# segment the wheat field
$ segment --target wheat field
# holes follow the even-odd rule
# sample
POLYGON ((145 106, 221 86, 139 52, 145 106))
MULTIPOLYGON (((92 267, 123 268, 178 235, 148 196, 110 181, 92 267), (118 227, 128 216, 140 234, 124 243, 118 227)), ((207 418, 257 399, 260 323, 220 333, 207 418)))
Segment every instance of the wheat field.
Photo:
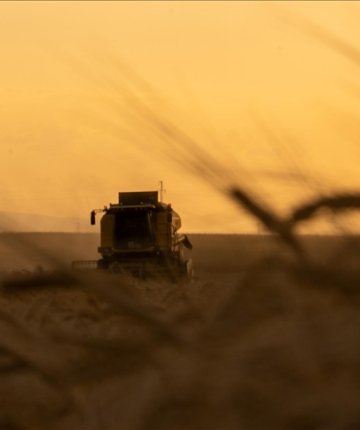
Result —
MULTIPOLYGON (((298 226, 324 212, 335 218, 339 214, 360 209, 359 191, 327 186, 286 215, 267 204, 249 176, 239 167, 230 171, 228 165, 210 152, 180 122, 166 106, 159 110, 157 91, 152 85, 110 53, 107 75, 68 52, 59 54, 84 80, 94 81, 97 108, 109 114, 103 128, 119 137, 119 126, 124 117, 139 144, 139 152, 153 154, 201 180, 227 198, 258 223, 266 235, 192 235, 195 276, 191 283, 173 283, 163 280, 140 280, 125 276, 88 271, 76 272, 70 270, 72 260, 95 259, 98 236, 92 234, 0 233, 0 430, 356 430, 360 428, 360 239, 358 235, 300 236, 298 226)), ((356 44, 324 27, 283 11, 283 16, 290 25, 355 68, 359 66, 360 51, 356 44)), ((252 115, 276 151, 282 131, 261 124, 261 110, 252 115)), ((295 170, 296 164, 287 167, 300 177, 304 189, 308 186, 306 172, 295 170)), ((349 79, 352 97, 358 93, 358 84, 349 79)), ((351 115, 358 125, 358 110, 351 115)), ((91 169, 91 180, 83 184, 96 183, 91 169)), ((359 135, 354 125, 354 141, 359 135)), ((102 56, 98 64, 107 63, 102 56)))
POLYGON ((190 284, 173 284, 157 281, 139 281, 131 278, 93 273, 73 273, 68 270, 69 260, 96 248, 97 235, 55 234, 1 234, 0 376, 0 429, 180 429, 260 429, 355 429, 360 427, 359 404, 359 275, 357 267, 359 240, 355 237, 302 237, 310 263, 298 260, 271 236, 241 236, 193 235, 195 268, 195 277, 190 284))

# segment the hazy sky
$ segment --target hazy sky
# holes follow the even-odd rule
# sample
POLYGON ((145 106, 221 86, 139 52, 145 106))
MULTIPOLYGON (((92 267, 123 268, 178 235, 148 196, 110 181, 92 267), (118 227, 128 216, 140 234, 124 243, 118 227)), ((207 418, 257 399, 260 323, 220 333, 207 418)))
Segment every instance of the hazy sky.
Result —
POLYGON ((154 125, 159 118, 169 121, 199 144, 203 152, 214 157, 228 179, 252 189, 262 199, 282 212, 309 196, 334 190, 360 188, 360 121, 360 82, 358 77, 360 64, 311 33, 303 22, 312 22, 360 50, 360 3, 354 2, 118 2, 20 2, 0 2, 0 113, 0 211, 76 217, 87 217, 89 210, 116 201, 118 191, 156 189, 161 178, 165 184, 166 198, 182 216, 185 231, 238 232, 254 230, 254 223, 203 178, 181 165, 186 155, 181 142, 164 138, 154 125))

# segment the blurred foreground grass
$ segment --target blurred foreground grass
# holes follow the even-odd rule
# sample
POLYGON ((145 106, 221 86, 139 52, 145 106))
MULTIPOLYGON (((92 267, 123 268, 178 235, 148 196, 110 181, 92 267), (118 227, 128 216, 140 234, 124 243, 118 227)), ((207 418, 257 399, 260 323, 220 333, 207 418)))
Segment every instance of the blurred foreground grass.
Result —
MULTIPOLYGON (((13 275, 11 289, 6 282, 10 273, 3 273, 0 300, 0 429, 195 429, 354 429, 360 427, 359 404, 360 378, 359 289, 360 273, 357 268, 359 240, 353 237, 310 237, 303 239, 306 250, 316 264, 305 264, 279 247, 272 236, 209 236, 192 237, 197 253, 197 277, 187 286, 154 281, 140 282, 129 278, 88 273, 74 275, 64 270, 61 284, 54 272, 47 272, 48 285, 41 285, 37 274, 21 273, 13 275)), ((86 248, 91 236, 75 235, 70 242, 66 236, 37 236, 37 248, 46 253, 46 245, 66 259, 65 247, 86 248)), ((12 259, 2 252, 2 263, 11 268, 12 259)))

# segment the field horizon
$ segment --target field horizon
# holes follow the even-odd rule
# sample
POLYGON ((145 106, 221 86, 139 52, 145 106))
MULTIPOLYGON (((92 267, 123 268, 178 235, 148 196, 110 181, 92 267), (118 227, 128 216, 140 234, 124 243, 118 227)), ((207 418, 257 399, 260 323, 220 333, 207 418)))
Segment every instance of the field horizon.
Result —
MULTIPOLYGON (((95 260, 100 258, 97 249, 100 243, 100 233, 76 232, 1 232, 0 237, 0 270, 18 270, 25 269, 29 270, 35 267, 53 267, 53 260, 70 268, 72 260, 95 260)), ((192 258, 197 272, 231 271, 244 270, 261 259, 273 255, 280 255, 284 256, 292 254, 275 234, 259 234, 187 233, 193 245, 193 251, 186 251, 188 258, 192 258)), ((360 235, 312 235, 308 234, 298 236, 310 258, 324 261, 334 252, 339 252, 339 248, 347 248, 351 244, 360 242, 360 235)))

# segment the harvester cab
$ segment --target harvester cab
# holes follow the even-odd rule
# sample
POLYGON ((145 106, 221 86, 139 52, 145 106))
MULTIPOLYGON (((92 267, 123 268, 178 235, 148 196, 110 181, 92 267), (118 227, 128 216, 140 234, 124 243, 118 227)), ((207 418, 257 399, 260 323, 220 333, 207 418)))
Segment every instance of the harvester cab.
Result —
MULTIPOLYGON (((181 226, 180 216, 172 209, 171 205, 159 201, 157 191, 149 191, 147 192, 127 192, 119 193, 119 202, 103 209, 96 209, 91 212, 90 219, 91 224, 95 225, 97 213, 103 213, 100 223, 100 244, 98 248, 101 258, 95 262, 97 269, 106 270, 113 272, 128 273, 138 277, 169 277, 175 280, 183 278, 191 279, 192 275, 192 259, 185 259, 184 248, 192 249, 192 245, 187 236, 178 232, 181 226)), ((73 267, 79 268, 87 262, 74 262, 73 267)))

